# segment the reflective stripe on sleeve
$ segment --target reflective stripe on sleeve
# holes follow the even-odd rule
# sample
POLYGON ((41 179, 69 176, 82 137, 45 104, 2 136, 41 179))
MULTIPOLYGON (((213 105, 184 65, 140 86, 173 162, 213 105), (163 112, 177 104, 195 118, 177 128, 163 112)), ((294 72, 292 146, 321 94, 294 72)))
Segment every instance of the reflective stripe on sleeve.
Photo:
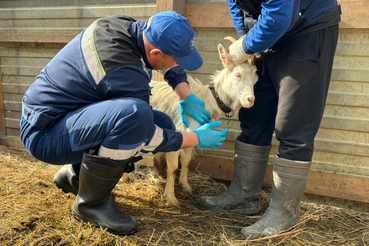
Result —
POLYGON ((94 32, 97 26, 98 20, 97 20, 91 24, 85 31, 83 35, 81 43, 82 49, 83 54, 90 72, 95 81, 96 84, 100 84, 99 83, 106 74, 99 58, 97 52, 94 39, 94 32))

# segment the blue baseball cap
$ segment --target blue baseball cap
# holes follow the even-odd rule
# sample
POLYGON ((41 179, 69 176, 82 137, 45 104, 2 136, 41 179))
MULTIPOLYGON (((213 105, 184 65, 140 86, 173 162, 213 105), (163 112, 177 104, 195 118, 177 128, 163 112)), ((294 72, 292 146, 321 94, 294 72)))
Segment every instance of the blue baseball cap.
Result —
POLYGON ((195 33, 186 18, 173 11, 164 11, 166 12, 161 12, 152 16, 151 24, 144 32, 147 39, 155 48, 159 49, 164 53, 175 58, 180 65, 185 69, 191 71, 196 70, 202 66, 203 60, 198 50, 194 45, 195 37, 195 33))

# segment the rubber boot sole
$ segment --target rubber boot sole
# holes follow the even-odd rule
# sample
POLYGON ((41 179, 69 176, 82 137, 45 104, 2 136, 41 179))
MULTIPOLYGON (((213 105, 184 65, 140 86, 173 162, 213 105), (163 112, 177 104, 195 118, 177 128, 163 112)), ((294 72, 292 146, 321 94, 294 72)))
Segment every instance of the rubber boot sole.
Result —
POLYGON ((88 220, 83 217, 83 216, 78 213, 73 209, 73 214, 76 219, 82 222, 88 222, 92 224, 97 227, 107 228, 107 231, 114 234, 121 235, 131 235, 137 232, 138 230, 138 228, 136 227, 123 231, 117 231, 113 229, 106 227, 104 227, 98 224, 98 223, 91 220, 88 220))

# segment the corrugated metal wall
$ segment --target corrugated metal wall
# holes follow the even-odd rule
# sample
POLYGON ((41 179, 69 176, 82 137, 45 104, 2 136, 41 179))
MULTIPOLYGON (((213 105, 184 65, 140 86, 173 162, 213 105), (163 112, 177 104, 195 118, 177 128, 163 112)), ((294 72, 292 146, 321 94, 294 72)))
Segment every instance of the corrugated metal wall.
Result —
MULTIPOLYGON (((335 57, 331 83, 323 120, 315 142, 315 152, 313 158, 313 169, 361 175, 369 175, 369 53, 369 30, 364 29, 340 29, 339 41, 335 57)), ((226 36, 237 37, 234 29, 196 28, 196 45, 205 59, 203 67, 191 75, 198 78, 204 83, 210 82, 209 76, 216 70, 223 69, 217 52, 217 45, 220 41, 226 48, 230 43, 221 39, 226 36)), ((219 150, 211 150, 201 149, 199 153, 230 157, 234 155, 234 141, 241 131, 236 115, 230 123, 231 128, 226 141, 219 150)), ((274 139, 272 152, 277 154, 278 141, 274 139)), ((227 124, 227 119, 223 119, 223 125, 227 124)))
MULTIPOLYGON (((64 44, 48 42, 44 43, 33 42, 4 42, 4 35, 19 34, 37 34, 42 41, 42 35, 68 35, 75 35, 97 18, 112 14, 125 14, 144 20, 156 12, 156 2, 151 0, 141 1, 124 1, 112 0, 108 1, 86 0, 30 1, 14 1, 0 1, 0 36, 3 40, 0 44, 0 61, 7 136, 19 136, 19 122, 21 106, 21 99, 23 94, 39 72, 64 44)), ((328 99, 323 121, 315 142, 316 146, 313 168, 320 170, 362 175, 369 175, 369 44, 369 29, 341 29, 338 44, 328 99)), ((230 43, 221 39, 226 36, 237 36, 233 28, 195 28, 196 34, 196 44, 204 58, 205 62, 202 68, 191 74, 205 83, 209 83, 209 76, 216 70, 222 68, 217 51, 217 45, 220 41, 226 48, 230 43)), ((201 153, 221 156, 232 157, 234 149, 234 141, 240 132, 237 117, 232 117, 230 133, 224 145, 218 150, 200 150, 201 153)), ((274 141, 273 153, 276 153, 278 142, 274 141)), ((224 119, 225 125, 228 120, 224 119)))

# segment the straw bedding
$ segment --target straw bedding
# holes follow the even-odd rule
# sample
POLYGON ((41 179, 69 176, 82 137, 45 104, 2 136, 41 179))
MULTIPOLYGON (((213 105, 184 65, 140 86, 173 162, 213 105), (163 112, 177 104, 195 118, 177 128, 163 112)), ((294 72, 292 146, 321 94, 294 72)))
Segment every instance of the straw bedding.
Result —
MULTIPOLYGON (((132 173, 130 181, 120 181, 114 191, 118 208, 136 217, 140 232, 130 236, 120 236, 114 235, 87 223, 82 223, 71 216, 71 210, 74 200, 74 194, 67 195, 58 190, 52 182, 52 177, 60 167, 46 164, 36 160, 24 151, 14 150, 0 145, 0 245, 237 245, 369 245, 369 205, 347 201, 330 199, 305 195, 301 204, 301 222, 291 230, 276 236, 252 241, 243 240, 240 231, 242 227, 254 223, 260 216, 249 217, 235 214, 199 210, 196 206, 197 199, 203 195, 215 195, 226 189, 226 184, 212 180, 208 175, 195 172, 189 172, 189 181, 193 189, 194 196, 184 194, 179 186, 175 187, 177 197, 182 204, 180 208, 167 207, 162 196, 165 184, 165 180, 158 176, 152 167, 142 166, 137 166, 136 171, 132 173)), ((270 189, 262 188, 262 213, 266 210, 270 197, 270 189)))

